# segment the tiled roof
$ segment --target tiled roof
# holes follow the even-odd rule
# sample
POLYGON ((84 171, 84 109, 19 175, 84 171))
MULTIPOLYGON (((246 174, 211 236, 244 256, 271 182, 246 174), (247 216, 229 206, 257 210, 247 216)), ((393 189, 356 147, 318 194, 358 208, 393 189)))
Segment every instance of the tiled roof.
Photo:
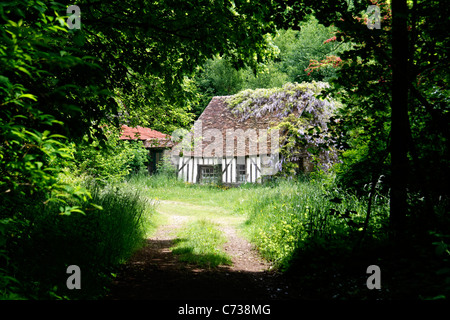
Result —
MULTIPOLYGON (((251 117, 244 121, 242 121, 241 117, 232 113, 226 102, 227 96, 217 96, 212 99, 199 118, 194 126, 199 126, 201 121, 202 134, 194 133, 202 136, 202 148, 195 149, 191 155, 200 156, 202 151, 204 156, 220 156, 243 156, 261 154, 271 154, 271 134, 268 129, 279 123, 281 119, 273 113, 268 113, 260 118, 251 117), (213 146, 215 139, 205 133, 210 129, 213 137, 220 133, 222 138, 223 146, 222 153, 213 146), (238 144, 237 141, 229 146, 226 142, 227 132, 238 138, 245 139, 245 143, 238 144), (265 150, 263 145, 257 142, 265 138, 259 135, 264 131, 267 131, 267 138, 262 142, 265 142, 265 150)), ((186 151, 182 153, 186 156, 186 151)), ((195 136, 193 139, 195 143, 195 136)))
POLYGON ((138 126, 134 128, 126 126, 127 125, 122 125, 121 129, 121 133, 120 140, 143 140, 146 148, 156 147, 163 148, 169 148, 173 146, 170 135, 164 134, 158 131, 143 127, 138 126))
POLYGON ((160 138, 164 139, 171 136, 167 135, 155 130, 138 126, 134 128, 126 126, 127 125, 122 125, 121 135, 120 139, 125 140, 133 140, 137 139, 142 140, 153 139, 155 138, 160 139, 160 138))

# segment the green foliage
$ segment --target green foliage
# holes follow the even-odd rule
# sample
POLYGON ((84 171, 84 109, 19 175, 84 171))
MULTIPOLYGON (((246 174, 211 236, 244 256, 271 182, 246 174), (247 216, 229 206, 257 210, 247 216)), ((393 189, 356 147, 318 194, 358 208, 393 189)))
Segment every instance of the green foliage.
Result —
POLYGON ((133 141, 119 140, 115 135, 111 135, 104 146, 100 146, 99 142, 95 141, 91 143, 85 140, 77 146, 77 150, 75 157, 76 170, 85 175, 92 177, 98 182, 104 184, 111 182, 119 182, 132 173, 137 173, 141 171, 146 171, 146 167, 148 163, 148 150, 145 149, 141 141, 133 141))
POLYGON ((251 68, 235 69, 230 61, 218 56, 213 59, 209 59, 195 76, 193 79, 194 84, 196 85, 199 96, 199 102, 194 110, 196 117, 200 116, 204 109, 208 104, 213 96, 219 96, 235 94, 242 90, 248 89, 265 88, 280 87, 288 81, 288 77, 284 74, 278 71, 276 65, 273 61, 268 62, 259 66, 256 75, 251 68))
POLYGON ((272 61, 260 66, 259 67, 256 74, 250 69, 246 69, 242 71, 243 81, 242 89, 250 89, 267 88, 280 87, 286 83, 290 81, 289 76, 285 73, 279 70, 276 62, 272 61))
MULTIPOLYGON (((243 203, 244 209, 249 212, 249 219, 246 224, 246 231, 264 257, 274 262, 279 268, 287 268, 296 253, 311 246, 316 246, 329 250, 340 248, 352 249, 356 245, 362 231, 367 208, 367 201, 337 189, 324 188, 323 181, 298 181, 279 181, 274 188, 265 187, 260 189, 256 189, 250 198, 243 203)), ((388 209, 387 202, 381 198, 377 200, 375 212, 368 228, 371 241, 383 239, 388 209)))
POLYGON ((340 111, 339 120, 336 124, 338 131, 342 132, 341 139, 342 146, 347 149, 342 158, 344 162, 338 169, 338 178, 342 186, 361 191, 364 185, 372 183, 374 177, 384 176, 383 184, 386 191, 399 183, 403 184, 403 191, 408 194, 408 209, 404 208, 403 213, 409 212, 423 228, 422 235, 431 224, 430 215, 436 217, 437 209, 447 203, 448 186, 449 150, 448 146, 449 130, 448 96, 449 70, 445 52, 449 39, 443 30, 448 23, 449 8, 438 1, 420 1, 408 2, 406 11, 402 16, 407 17, 407 30, 408 46, 402 46, 406 53, 397 58, 408 63, 409 76, 399 75, 402 80, 394 88, 392 71, 394 62, 392 52, 394 46, 392 29, 394 22, 389 2, 379 2, 381 17, 381 30, 369 30, 365 25, 365 13, 367 6, 366 1, 353 1, 353 5, 344 9, 346 5, 338 1, 330 0, 319 5, 308 1, 307 5, 315 8, 315 15, 320 22, 326 25, 332 24, 337 28, 336 41, 340 43, 350 42, 354 45, 340 55, 342 63, 330 87, 334 97, 340 97, 344 107, 340 111), (402 85, 408 90, 407 109, 402 115, 404 124, 400 130, 392 132, 391 122, 398 118, 393 117, 392 111, 400 107, 391 105, 393 93, 400 91, 398 85, 402 85), (392 178, 391 157, 392 153, 397 154, 400 145, 407 146, 407 158, 401 167, 404 173, 401 178, 392 178), (442 17, 444 26, 438 22, 442 17))
POLYGON ((196 82, 199 87, 206 91, 210 89, 212 95, 218 95, 218 96, 234 94, 242 88, 243 81, 242 72, 233 68, 232 64, 228 61, 220 57, 216 57, 215 59, 211 59, 206 62, 203 68, 203 71, 199 78, 196 82))
POLYGON ((299 26, 300 30, 286 29, 279 29, 272 35, 266 37, 269 44, 272 48, 273 59, 257 66, 256 71, 249 68, 235 69, 232 63, 223 57, 216 57, 207 61, 196 75, 194 81, 198 88, 201 99, 198 106, 195 110, 196 115, 199 116, 213 96, 232 95, 247 89, 255 89, 280 87, 289 82, 320 81, 327 81, 335 76, 335 67, 323 68, 310 74, 306 70, 311 61, 316 61, 324 59, 328 56, 339 54, 350 45, 338 43, 329 40, 337 30, 332 27, 326 27, 322 25, 312 16, 308 16, 299 26))
POLYGON ((157 165, 157 174, 163 176, 165 176, 169 178, 177 178, 177 167, 172 162, 171 156, 169 155, 164 155, 162 159, 157 165))
MULTIPOLYGON (((105 295, 105 288, 117 266, 128 258, 132 252, 143 244, 143 240, 153 226, 154 204, 141 193, 124 184, 116 184, 101 188, 95 185, 86 186, 92 195, 91 202, 71 200, 71 206, 79 206, 83 213, 74 213, 67 215, 58 215, 59 210, 57 205, 42 206, 38 211, 27 212, 28 219, 26 224, 16 228, 16 233, 7 237, 7 253, 10 260, 15 261, 14 273, 18 283, 9 276, 0 276, 1 281, 10 283, 10 291, 28 299, 92 299, 105 295), (66 280, 69 275, 65 272, 68 265, 78 265, 81 270, 82 290, 67 290, 66 280)), ((11 298, 7 292, 3 292, 4 298, 11 298)))
POLYGON ((137 124, 150 127, 169 134, 177 127, 186 127, 191 120, 190 109, 196 107, 198 99, 195 87, 189 79, 197 67, 213 56, 219 54, 226 57, 236 66, 248 65, 252 67, 266 60, 266 56, 270 56, 270 49, 264 34, 274 29, 273 23, 269 21, 271 7, 267 8, 240 1, 225 4, 221 2, 207 2, 195 0, 179 2, 168 0, 154 2, 142 1, 116 1, 105 3, 100 2, 92 3, 86 0, 76 3, 83 9, 82 28, 76 32, 76 41, 73 46, 92 56, 97 58, 109 90, 117 94, 121 103, 117 107, 118 113, 112 113, 124 120, 129 120, 132 125, 137 124))
MULTIPOLYGON (((3 3, 0 8, 0 193, 0 218, 2 225, 0 236, 0 281, 2 285, 2 297, 12 299, 21 298, 25 293, 17 294, 26 284, 18 277, 20 267, 27 263, 27 257, 19 256, 22 249, 18 244, 30 242, 29 231, 36 216, 51 205, 55 214, 69 214, 80 211, 79 207, 70 203, 68 198, 83 201, 89 197, 89 193, 85 190, 62 183, 58 178, 61 168, 73 161, 73 148, 66 137, 67 132, 61 122, 63 118, 79 119, 80 108, 73 106, 78 94, 87 98, 90 94, 99 95, 98 86, 88 86, 95 82, 95 78, 86 80, 83 87, 77 86, 79 79, 75 77, 67 77, 67 69, 73 67, 85 72, 96 67, 90 59, 85 59, 69 47, 64 51, 64 39, 68 34, 64 17, 57 15, 62 6, 54 2, 47 4, 40 1, 10 1, 3 3), (71 88, 71 96, 65 93, 71 88)), ((72 132, 75 136, 77 131, 86 127, 80 119, 72 132)))
POLYGON ((274 39, 275 45, 279 48, 281 53, 278 59, 278 66, 279 70, 287 74, 290 82, 299 82, 315 80, 316 81, 328 81, 336 76, 336 67, 322 68, 316 72, 311 73, 306 70, 313 61, 320 61, 328 57, 338 55, 350 47, 350 43, 339 43, 335 41, 335 35, 338 30, 332 26, 327 27, 322 24, 312 15, 311 15, 299 24, 300 31, 290 29, 284 30, 279 30, 277 35, 274 39))
POLYGON ((106 112, 104 107, 108 102, 109 93, 105 88, 102 78, 103 73, 93 57, 79 50, 80 48, 73 42, 77 35, 77 30, 68 30, 65 14, 66 6, 56 2, 45 3, 41 1, 27 0, 7 1, 2 4, 1 15, 1 78, 0 82, 3 107, 1 111, 6 113, 13 123, 17 123, 29 129, 41 132, 49 128, 49 122, 65 123, 65 126, 53 127, 52 131, 66 136, 77 137, 87 133, 93 122, 104 118, 106 112))
POLYGON ((173 253, 179 255, 180 261, 185 261, 189 263, 204 267, 213 268, 222 265, 231 265, 231 258, 219 248, 226 242, 226 239, 220 230, 218 230, 218 225, 208 220, 196 220, 185 227, 177 234, 177 238, 175 241, 175 246, 171 248, 173 253))
MULTIPOLYGON (((0 50, 0 99, 1 103, 0 118, 0 195, 6 208, 17 201, 19 196, 38 196, 61 188, 56 178, 59 168, 71 160, 73 150, 67 143, 67 138, 60 134, 64 129, 55 109, 63 113, 68 112, 67 100, 64 104, 61 99, 62 92, 73 85, 69 82, 62 84, 55 79, 55 74, 68 66, 93 67, 95 65, 67 53, 61 55, 62 35, 68 32, 64 25, 64 20, 56 12, 60 7, 55 3, 48 5, 41 2, 29 1, 18 1, 3 4, 1 9, 0 50), (43 96, 51 87, 52 95, 43 96), (59 106, 53 109, 53 103, 59 106)), ((78 113, 70 110, 71 117, 78 113)))
POLYGON ((156 76, 135 74, 133 75, 131 83, 132 89, 127 90, 120 88, 116 88, 117 100, 122 114, 120 117, 121 121, 142 126, 150 126, 152 129, 170 134, 176 129, 186 127, 192 121, 193 115, 189 112, 197 106, 199 97, 194 84, 185 76, 181 82, 180 87, 171 91, 170 94, 166 92, 164 80, 156 76))

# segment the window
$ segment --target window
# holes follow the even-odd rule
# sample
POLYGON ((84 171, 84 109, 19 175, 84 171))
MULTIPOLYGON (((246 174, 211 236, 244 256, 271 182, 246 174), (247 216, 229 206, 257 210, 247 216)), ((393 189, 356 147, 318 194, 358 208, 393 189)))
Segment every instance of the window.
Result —
POLYGON ((246 168, 245 164, 237 164, 236 169, 236 178, 238 183, 246 182, 246 168))
POLYGON ((211 165, 200 165, 199 168, 199 181, 200 183, 213 184, 219 182, 219 177, 220 171, 221 173, 220 167, 211 165))

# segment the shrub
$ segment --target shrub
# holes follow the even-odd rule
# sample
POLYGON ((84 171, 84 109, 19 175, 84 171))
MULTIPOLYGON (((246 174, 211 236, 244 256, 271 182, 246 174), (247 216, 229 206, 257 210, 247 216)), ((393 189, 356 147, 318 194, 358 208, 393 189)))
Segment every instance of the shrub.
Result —
POLYGON ((100 147, 99 142, 94 142, 90 144, 84 143, 79 145, 76 155, 77 163, 77 170, 91 176, 99 183, 105 185, 110 182, 119 182, 132 173, 140 172, 146 165, 148 161, 148 153, 140 141, 117 141, 111 137, 105 147, 100 147))
POLYGON ((177 176, 177 170, 176 166, 173 165, 170 155, 164 155, 162 159, 157 165, 157 174, 163 176, 165 176, 169 178, 176 178, 177 176))

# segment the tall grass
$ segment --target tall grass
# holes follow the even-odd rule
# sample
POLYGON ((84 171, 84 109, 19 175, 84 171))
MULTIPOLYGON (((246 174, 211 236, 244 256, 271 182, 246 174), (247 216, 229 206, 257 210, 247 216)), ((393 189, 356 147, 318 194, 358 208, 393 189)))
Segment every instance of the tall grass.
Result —
MULTIPOLYGON (((275 187, 263 187, 253 190, 251 197, 243 203, 241 210, 247 212, 249 216, 245 226, 245 232, 266 259, 273 261, 279 268, 287 268, 297 251, 319 246, 331 250, 335 248, 351 248, 356 245, 363 229, 367 206, 367 201, 341 190, 325 187, 321 182, 307 181, 279 181, 275 187)), ((386 203, 380 203, 374 209, 368 231, 371 237, 380 236, 383 226, 381 222, 385 220, 388 210, 386 203)))
POLYGON ((9 255, 16 263, 16 276, 19 282, 17 289, 21 296, 30 299, 92 299, 100 297, 105 294, 105 289, 117 266, 128 258, 132 252, 141 246, 146 235, 155 227, 153 222, 154 212, 154 204, 138 190, 131 188, 125 184, 114 184, 103 188, 93 185, 87 186, 92 195, 91 201, 85 202, 73 200, 73 205, 79 205, 85 214, 73 213, 69 215, 59 215, 57 206, 48 204, 28 213, 29 218, 27 227, 22 230, 20 237, 11 243, 9 255), (69 290, 66 286, 66 281, 69 276, 66 272, 68 265, 76 265, 80 267, 81 273, 81 290, 69 290))
MULTIPOLYGON (((243 228, 244 233, 264 257, 280 268, 284 269, 289 267, 293 258, 302 250, 322 250, 333 251, 352 250, 361 239, 368 206, 368 199, 337 188, 332 179, 328 177, 312 179, 304 177, 298 180, 287 180, 279 179, 263 184, 247 184, 234 188, 223 188, 219 186, 205 186, 185 183, 173 177, 156 175, 151 177, 145 176, 135 176, 129 181, 152 197, 170 200, 177 200, 194 204, 221 208, 247 218, 243 228)), ((374 197, 370 219, 365 234, 365 242, 379 240, 383 237, 388 214, 388 201, 380 195, 374 197)))
POLYGON ((239 207, 241 202, 248 197, 250 193, 245 190, 251 186, 240 188, 228 188, 218 185, 204 185, 187 183, 179 179, 174 175, 158 174, 149 176, 148 174, 138 174, 130 177, 127 181, 127 183, 140 190, 153 199, 164 200, 182 201, 197 205, 217 206, 232 211, 239 207))

